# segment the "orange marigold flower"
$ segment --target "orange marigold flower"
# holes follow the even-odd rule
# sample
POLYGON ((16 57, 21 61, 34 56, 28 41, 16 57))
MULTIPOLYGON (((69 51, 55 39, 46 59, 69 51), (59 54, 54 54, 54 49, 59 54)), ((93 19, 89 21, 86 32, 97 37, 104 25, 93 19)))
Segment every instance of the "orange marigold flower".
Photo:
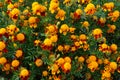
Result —
POLYGON ((47 71, 43 71, 42 74, 44 77, 48 75, 48 72, 47 71))
POLYGON ((114 70, 118 69, 117 68, 117 63, 115 62, 110 62, 109 67, 114 70))
POLYGON ((60 9, 59 6, 59 2, 57 0, 56 2, 52 1, 51 0, 49 10, 52 14, 59 10, 60 9))
POLYGON ((110 48, 113 52, 117 51, 118 48, 116 44, 112 44, 110 47, 110 48))
POLYGON ((15 54, 16 57, 18 58, 22 57, 23 53, 23 51, 21 50, 17 50, 15 54))
POLYGON ((23 78, 23 80, 27 78, 29 75, 30 74, 28 70, 24 68, 24 69, 21 70, 19 75, 22 80, 23 78))
POLYGON ((71 58, 67 56, 67 57, 64 58, 64 61, 70 63, 71 63, 71 58))
POLYGON ((22 33, 18 33, 16 36, 17 40, 20 41, 24 41, 25 39, 25 35, 22 33))
POLYGON ((84 11, 85 11, 87 15, 92 15, 96 12, 96 8, 95 8, 94 4, 90 3, 85 7, 84 11))
POLYGON ((2 65, 6 63, 7 61, 8 60, 4 57, 0 57, 0 64, 2 64, 2 65))
POLYGON ((103 33, 101 29, 97 28, 95 29, 94 29, 92 33, 95 39, 97 39, 101 37, 102 37, 102 33, 103 33))
POLYGON ((59 50, 57 51, 63 51, 63 49, 64 49, 62 45, 59 45, 57 49, 59 50))
POLYGON ((71 65, 69 62, 65 62, 62 67, 62 70, 66 73, 70 71, 72 66, 71 65))
POLYGON ((58 36, 56 35, 54 35, 50 37, 50 40, 53 42, 57 42, 58 40, 58 36))
POLYGON ((6 48, 6 44, 2 41, 0 41, 0 51, 4 50, 6 48))
POLYGON ((57 19, 61 18, 59 19, 63 21, 65 19, 65 15, 66 13, 63 9, 59 9, 61 10, 58 10, 58 12, 56 16, 54 17, 57 19))
POLYGON ((10 12, 10 16, 13 20, 17 20, 20 13, 20 10, 16 8, 15 8, 10 12))
POLYGON ((79 57, 78 58, 78 62, 83 63, 85 60, 86 59, 82 56, 81 56, 79 57))
POLYGON ((18 67, 20 63, 18 60, 13 60, 11 64, 13 68, 14 67, 18 67))
POLYGON ((38 18, 36 17, 30 17, 28 21, 30 26, 30 28, 36 28, 37 26, 37 24, 38 20, 37 22, 38 18))
POLYGON ((64 25, 61 25, 60 29, 60 33, 63 33, 63 35, 66 35, 69 30, 69 28, 67 24, 62 24, 64 25))
POLYGON ((112 10, 114 7, 114 2, 107 2, 109 3, 105 3, 103 6, 103 9, 104 11, 109 10, 107 11, 112 11, 112 10))
POLYGON ((95 61, 93 61, 89 63, 88 66, 88 68, 92 71, 90 72, 94 72, 98 67, 99 66, 97 62, 95 61))
POLYGON ((43 65, 43 61, 40 59, 36 59, 35 61, 35 65, 38 67, 42 66, 43 65))

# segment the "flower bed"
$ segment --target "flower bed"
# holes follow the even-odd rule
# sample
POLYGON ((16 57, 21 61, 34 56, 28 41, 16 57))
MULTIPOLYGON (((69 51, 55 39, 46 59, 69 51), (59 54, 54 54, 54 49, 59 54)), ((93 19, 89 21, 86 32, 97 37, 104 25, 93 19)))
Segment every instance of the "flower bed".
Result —
POLYGON ((0 3, 0 75, 0 79, 3 79, 3 77, 7 80, 118 80, 120 77, 120 26, 120 0, 107 1, 109 0, 1 0, 0 3))

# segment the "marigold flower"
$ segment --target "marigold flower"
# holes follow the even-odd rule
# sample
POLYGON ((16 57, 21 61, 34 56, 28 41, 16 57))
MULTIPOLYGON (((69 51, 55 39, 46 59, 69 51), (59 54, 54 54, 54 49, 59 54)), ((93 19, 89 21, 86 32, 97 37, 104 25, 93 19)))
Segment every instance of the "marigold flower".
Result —
POLYGON ((69 57, 65 57, 64 60, 66 62, 71 63, 71 58, 69 57))
POLYGON ((57 49, 59 50, 57 51, 63 51, 63 49, 64 49, 62 45, 59 45, 57 49))
POLYGON ((57 72, 59 68, 57 64, 53 64, 52 67, 52 72, 56 72, 55 73, 57 72))
POLYGON ((80 19, 82 12, 82 10, 81 9, 77 9, 74 13, 71 13, 71 17, 76 20, 80 19))
POLYGON ((63 35, 66 35, 69 30, 69 28, 67 24, 62 24, 64 25, 61 25, 60 29, 60 33, 63 33, 63 35))
POLYGON ((6 48, 6 44, 2 41, 0 41, 0 51, 4 50, 6 48))
POLYGON ((85 60, 86 59, 82 56, 81 56, 79 57, 78 58, 78 62, 83 63, 85 60))
POLYGON ((107 59, 105 59, 103 60, 104 64, 109 64, 110 61, 107 59))
POLYGON ((6 63, 7 61, 8 60, 4 57, 0 57, 0 64, 2 64, 2 65, 6 63))
POLYGON ((23 53, 23 51, 21 50, 17 50, 15 54, 16 57, 18 58, 22 57, 23 53))
POLYGON ((5 71, 9 71, 11 66, 9 65, 11 64, 7 63, 5 64, 4 65, 4 66, 2 70, 5 71))
POLYGON ((71 27, 70 26, 69 31, 70 33, 74 33, 74 32, 76 29, 77 28, 71 27))
POLYGON ((52 14, 59 10, 60 9, 59 6, 59 2, 57 1, 58 2, 51 1, 50 4, 49 10, 52 14))
POLYGON ((113 12, 108 14, 108 15, 111 19, 111 21, 115 22, 119 17, 120 16, 120 12, 117 10, 116 10, 113 12))
POLYGON ((36 28, 37 26, 37 17, 30 17, 28 21, 30 26, 30 28, 36 28))
POLYGON ((79 38, 82 43, 86 43, 87 39, 87 36, 85 34, 81 34, 79 37, 79 38))
POLYGON ((98 67, 98 63, 95 61, 93 61, 89 63, 88 66, 88 68, 92 71, 90 72, 94 72, 98 67))
POLYGON ((84 11, 85 11, 87 15, 92 15, 96 12, 96 8, 95 8, 94 4, 90 3, 85 7, 84 11))
POLYGON ((21 79, 24 79, 29 76, 29 71, 27 69, 23 69, 21 70, 19 75, 21 79))
POLYGON ((41 5, 42 4, 37 4, 36 2, 36 5, 33 5, 32 10, 33 10, 33 14, 44 16, 45 16, 46 7, 41 5))
POLYGON ((66 4, 71 2, 71 0, 64 0, 63 4, 66 4))
POLYGON ((114 7, 114 2, 107 2, 109 3, 105 3, 103 6, 103 9, 104 11, 109 10, 107 11, 112 11, 112 10, 114 7))
POLYGON ((106 18, 100 17, 100 18, 97 23, 101 26, 105 26, 104 25, 106 22, 106 18))
POLYGON ((117 63, 115 62, 110 62, 109 67, 114 70, 118 69, 117 68, 117 63))
POLYGON ((110 48, 113 52, 117 51, 117 45, 116 44, 112 44, 110 47, 110 48))
POLYGON ((115 29, 116 31, 116 26, 114 25, 108 25, 109 29, 106 31, 109 33, 114 33, 115 29))
POLYGON ((11 64, 13 68, 14 67, 18 67, 20 63, 18 60, 13 60, 11 64))
POLYGON ((25 35, 22 33, 18 33, 16 36, 17 40, 20 41, 24 41, 25 39, 25 35))
POLYGON ((110 80, 111 76, 111 73, 106 71, 103 73, 102 72, 102 76, 101 79, 104 80, 105 79, 110 80))
POLYGON ((0 28, 0 35, 3 35, 7 32, 5 28, 0 28))
POLYGON ((43 71, 42 74, 44 77, 48 75, 48 72, 47 71, 43 71))
POLYGON ((14 5, 11 3, 7 6, 7 10, 11 10, 10 11, 14 8, 14 5))
POLYGON ((38 67, 42 66, 43 62, 41 59, 36 59, 35 61, 35 65, 38 67))
POLYGON ((52 43, 51 39, 47 38, 46 38, 43 43, 45 44, 43 45, 50 46, 52 45, 52 43))
POLYGON ((16 8, 15 8, 10 12, 10 16, 13 20, 17 20, 20 13, 20 10, 16 8))
POLYGON ((97 39, 101 37, 102 37, 102 33, 103 33, 101 29, 97 28, 95 29, 94 29, 92 33, 95 39, 97 39))
POLYGON ((90 57, 89 55, 89 60, 92 61, 96 61, 97 60, 96 56, 92 55, 90 57))
POLYGON ((57 64, 61 66, 63 63, 64 65, 65 60, 63 58, 59 58, 56 62, 57 62, 57 64))
POLYGON ((90 25, 88 21, 84 21, 82 24, 87 30, 90 25))
POLYGON ((58 36, 56 35, 54 35, 50 37, 50 40, 53 42, 57 42, 58 40, 58 36))
POLYGON ((64 49, 66 52, 69 51, 70 47, 70 45, 64 45, 64 49))
POLYGON ((63 71, 65 72, 69 72, 70 71, 72 66, 71 65, 69 62, 65 62, 63 66, 62 67, 63 71))
POLYGON ((39 40, 35 40, 34 43, 35 46, 40 46, 38 45, 42 42, 39 40))
POLYGON ((63 21, 65 19, 65 15, 66 13, 63 9, 59 9, 61 10, 58 10, 58 12, 56 16, 54 17, 57 19, 61 18, 59 19, 63 21))

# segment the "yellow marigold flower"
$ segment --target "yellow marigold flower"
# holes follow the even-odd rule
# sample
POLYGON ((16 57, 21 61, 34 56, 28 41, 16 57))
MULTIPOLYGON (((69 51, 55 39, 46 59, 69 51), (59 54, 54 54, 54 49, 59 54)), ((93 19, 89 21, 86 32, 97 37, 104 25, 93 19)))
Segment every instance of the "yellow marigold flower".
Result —
POLYGON ((59 45, 57 49, 59 50, 57 51, 63 51, 63 46, 61 45, 59 45))
POLYGON ((18 33, 16 36, 17 40, 20 41, 24 41, 25 39, 25 35, 22 33, 18 33))
POLYGON ((19 30, 20 29, 15 26, 17 25, 8 25, 6 29, 8 34, 10 35, 14 35, 13 34, 18 32, 19 30))
POLYGON ((66 62, 71 63, 71 58, 69 57, 65 57, 64 60, 66 62))
POLYGON ((109 67, 114 70, 118 69, 117 68, 117 63, 115 62, 110 62, 109 67))
POLYGON ((11 64, 7 63, 5 64, 4 65, 4 66, 2 70, 5 71, 9 71, 10 69, 10 65, 11 64))
POLYGON ((48 72, 47 71, 43 71, 42 74, 44 77, 48 75, 48 72))
POLYGON ((19 13, 20 15, 20 10, 16 8, 14 8, 10 13, 10 17, 14 20, 18 19, 19 13))
POLYGON ((96 8, 95 8, 94 4, 90 3, 85 7, 84 11, 85 11, 87 15, 92 15, 96 12, 96 8))
POLYGON ((66 13, 63 9, 59 9, 61 10, 58 10, 58 12, 56 16, 54 17, 57 19, 61 18, 59 19, 63 21, 65 19, 65 15, 66 13))
POLYGON ((63 66, 62 67, 63 71, 66 72, 70 71, 71 69, 71 64, 69 62, 65 62, 63 66))
POLYGON ((2 65, 6 63, 7 61, 8 60, 4 57, 0 57, 0 64, 2 64, 2 65))
POLYGON ((83 61, 84 63, 85 59, 83 56, 79 56, 81 57, 78 57, 78 62, 82 63, 83 61))
POLYGON ((14 7, 14 6, 11 2, 7 7, 8 10, 12 10, 14 7))
POLYGON ((102 73, 102 75, 101 79, 103 80, 108 79, 106 80, 110 80, 111 76, 111 73, 106 71, 102 73))
POLYGON ((77 9, 75 12, 70 14, 72 18, 76 20, 80 19, 82 12, 82 10, 81 9, 77 9))
POLYGON ((67 51, 70 49, 70 45, 64 45, 64 50, 67 51))
POLYGON ((77 38, 77 36, 76 35, 72 35, 70 36, 72 40, 76 40, 77 38))
POLYGON ((88 66, 88 68, 92 71, 90 72, 94 72, 98 67, 98 63, 95 61, 93 61, 89 63, 88 66))
POLYGON ((0 41, 0 51, 4 50, 6 48, 6 44, 2 41, 0 41))
MULTIPOLYGON (((34 2, 32 3, 32 8, 39 4, 38 2, 34 2)), ((32 9, 33 10, 33 9, 32 9)))
POLYGON ((115 11, 107 15, 110 17, 111 17, 111 21, 115 22, 119 17, 120 16, 120 12, 117 10, 115 10, 115 11))
POLYGON ((103 10, 104 10, 107 11, 105 10, 111 11, 114 7, 114 2, 107 2, 109 3, 105 3, 103 6, 103 10))
POLYGON ((97 60, 96 56, 92 55, 90 57, 89 55, 89 60, 92 61, 96 61, 97 60))
POLYGON ((18 60, 13 60, 11 64, 13 68, 14 67, 18 67, 20 63, 18 60))
POLYGON ((116 51, 118 50, 116 49, 118 49, 116 44, 112 44, 110 47, 110 48, 113 52, 116 51))
POLYGON ((77 47, 81 46, 79 45, 81 44, 77 41, 73 43, 75 44, 74 45, 77 47))
POLYGON ((38 15, 45 16, 46 7, 39 4, 37 4, 32 7, 33 13, 34 14, 38 15))
POLYGON ((23 53, 23 51, 21 50, 17 50, 15 54, 16 57, 18 58, 22 57, 23 53))
POLYGON ((71 27, 70 26, 69 31, 70 33, 74 33, 74 32, 76 29, 77 28, 71 27))
POLYGON ((53 42, 57 42, 58 40, 58 36, 56 35, 54 35, 50 37, 51 41, 53 42))
POLYGON ((28 21, 31 28, 36 28, 37 26, 37 17, 30 17, 28 21))
POLYGON ((81 34, 79 37, 80 41, 86 41, 87 37, 85 34, 81 34))
POLYGON ((60 33, 63 33, 63 35, 66 35, 69 30, 69 28, 67 24, 62 24, 64 25, 61 25, 60 29, 60 33))
POLYGON ((51 2, 50 5, 49 9, 52 14, 59 10, 60 9, 59 6, 59 2, 55 3, 57 2, 51 2))
POLYGON ((35 65, 38 67, 42 66, 43 62, 41 59, 36 59, 35 61, 35 65))
POLYGON ((22 69, 20 72, 19 76, 21 77, 19 78, 24 78, 29 76, 29 71, 26 69, 22 69))
POLYGON ((63 58, 59 58, 56 62, 57 62, 57 64, 61 66, 63 63, 64 65, 65 60, 63 58))
POLYGON ((39 40, 35 40, 34 43, 35 46, 40 46, 38 45, 42 42, 39 40))
POLYGON ((72 52, 74 52, 78 49, 74 46, 72 46, 71 49, 72 52))
POLYGON ((45 44, 43 45, 50 46, 52 45, 52 43, 51 39, 47 38, 46 38, 43 43, 45 44))
POLYGON ((95 39, 97 39, 101 37, 102 37, 102 33, 103 33, 101 29, 97 28, 93 30, 92 33, 95 39))
POLYGON ((88 28, 90 25, 88 21, 85 21, 81 24, 86 28, 88 28))
POLYGON ((4 28, 0 28, 0 35, 4 35, 6 33, 6 29, 4 28))

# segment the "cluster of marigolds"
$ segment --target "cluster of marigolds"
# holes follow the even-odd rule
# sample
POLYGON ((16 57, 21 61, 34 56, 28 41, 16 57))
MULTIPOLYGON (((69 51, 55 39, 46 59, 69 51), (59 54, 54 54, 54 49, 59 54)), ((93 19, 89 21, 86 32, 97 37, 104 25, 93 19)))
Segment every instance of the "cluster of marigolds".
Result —
MULTIPOLYGON (((91 80, 92 78, 91 72, 92 73, 96 72, 94 71, 99 71, 101 75, 101 80, 111 80, 113 79, 112 75, 116 72, 120 73, 120 58, 119 49, 118 45, 114 43, 110 44, 107 43, 106 37, 103 32, 104 28, 103 29, 104 25, 107 29, 106 33, 109 34, 114 34, 118 26, 113 23, 116 22, 117 22, 120 17, 120 11, 115 9, 115 5, 114 2, 107 2, 102 5, 94 5, 91 0, 77 0, 77 5, 75 6, 86 5, 82 8, 78 7, 78 8, 71 12, 69 12, 69 17, 73 20, 69 23, 73 23, 80 20, 82 15, 89 17, 95 22, 96 22, 96 26, 101 26, 99 27, 93 28, 93 30, 89 32, 91 33, 89 34, 81 33, 77 36, 75 31, 77 30, 76 26, 72 25, 72 26, 68 25, 69 21, 68 23, 62 23, 66 20, 66 16, 68 12, 60 7, 60 5, 64 5, 66 7, 71 7, 73 2, 72 1, 74 0, 63 0, 63 3, 58 0, 50 0, 50 2, 45 1, 43 5, 38 2, 33 2, 30 8, 28 5, 24 10, 20 10, 19 8, 20 6, 24 6, 24 0, 20 0, 17 2, 15 2, 11 0, 5 0, 4 2, 0 2, 0 8, 1 8, 5 5, 7 5, 7 12, 3 11, 1 15, 7 16, 12 23, 8 24, 4 27, 0 27, 0 69, 8 75, 12 72, 17 71, 20 73, 18 75, 21 80, 26 80, 30 77, 32 72, 25 66, 21 65, 21 61, 24 61, 24 54, 26 54, 23 49, 18 47, 18 43, 21 44, 25 44, 28 40, 25 33, 20 30, 24 28, 33 30, 38 28, 39 22, 40 22, 42 18, 40 20, 39 16, 44 18, 50 14, 54 15, 55 20, 59 21, 54 23, 56 24, 47 23, 47 26, 44 26, 44 29, 45 39, 36 38, 33 42, 34 47, 39 47, 43 50, 49 51, 50 52, 49 57, 49 59, 53 58, 59 54, 53 54, 57 52, 61 53, 62 54, 58 57, 54 59, 52 64, 46 66, 49 66, 45 69, 47 70, 41 71, 42 75, 42 77, 47 77, 48 79, 46 80, 62 80, 62 76, 61 73, 66 74, 70 73, 72 68, 74 65, 72 67, 72 63, 74 60, 78 60, 76 64, 79 64, 79 70, 82 70, 84 65, 90 70, 90 72, 86 71, 86 78, 87 80, 91 80), (85 55, 78 55, 77 56, 78 52, 75 57, 71 57, 66 54, 72 53, 73 55, 76 51, 81 50, 85 51, 84 52, 92 50, 89 43, 88 42, 90 36, 94 38, 93 39, 97 41, 97 40, 102 39, 102 43, 98 44, 96 49, 104 55, 104 57, 100 58, 94 54, 92 56, 92 54, 86 57, 85 55), (17 49, 13 52, 15 53, 11 53, 14 58, 11 60, 5 56, 8 52, 8 47, 10 43, 14 43, 11 45, 17 49), (68 36, 68 38, 72 41, 72 45, 66 44, 60 44, 58 43, 61 39, 60 35, 64 36, 68 36), (106 17, 100 17, 93 15, 100 9, 105 13, 107 14, 106 17), (117 55, 113 61, 111 61, 111 57, 105 57, 108 55, 117 55), (111 21, 112 23, 107 23, 107 21, 111 21), (103 68, 98 68, 103 65, 103 68), (67 55, 62 57, 61 55, 65 55, 67 55), (17 27, 19 26, 23 28, 17 27)), ((84 28, 87 32, 91 26, 91 22, 87 21, 87 18, 86 20, 79 22, 80 27, 84 28)), ((40 68, 44 66, 44 62, 41 57, 40 59, 39 57, 30 63, 34 62, 34 65, 40 68)), ((40 35, 37 32, 33 34, 37 37, 40 35)))

